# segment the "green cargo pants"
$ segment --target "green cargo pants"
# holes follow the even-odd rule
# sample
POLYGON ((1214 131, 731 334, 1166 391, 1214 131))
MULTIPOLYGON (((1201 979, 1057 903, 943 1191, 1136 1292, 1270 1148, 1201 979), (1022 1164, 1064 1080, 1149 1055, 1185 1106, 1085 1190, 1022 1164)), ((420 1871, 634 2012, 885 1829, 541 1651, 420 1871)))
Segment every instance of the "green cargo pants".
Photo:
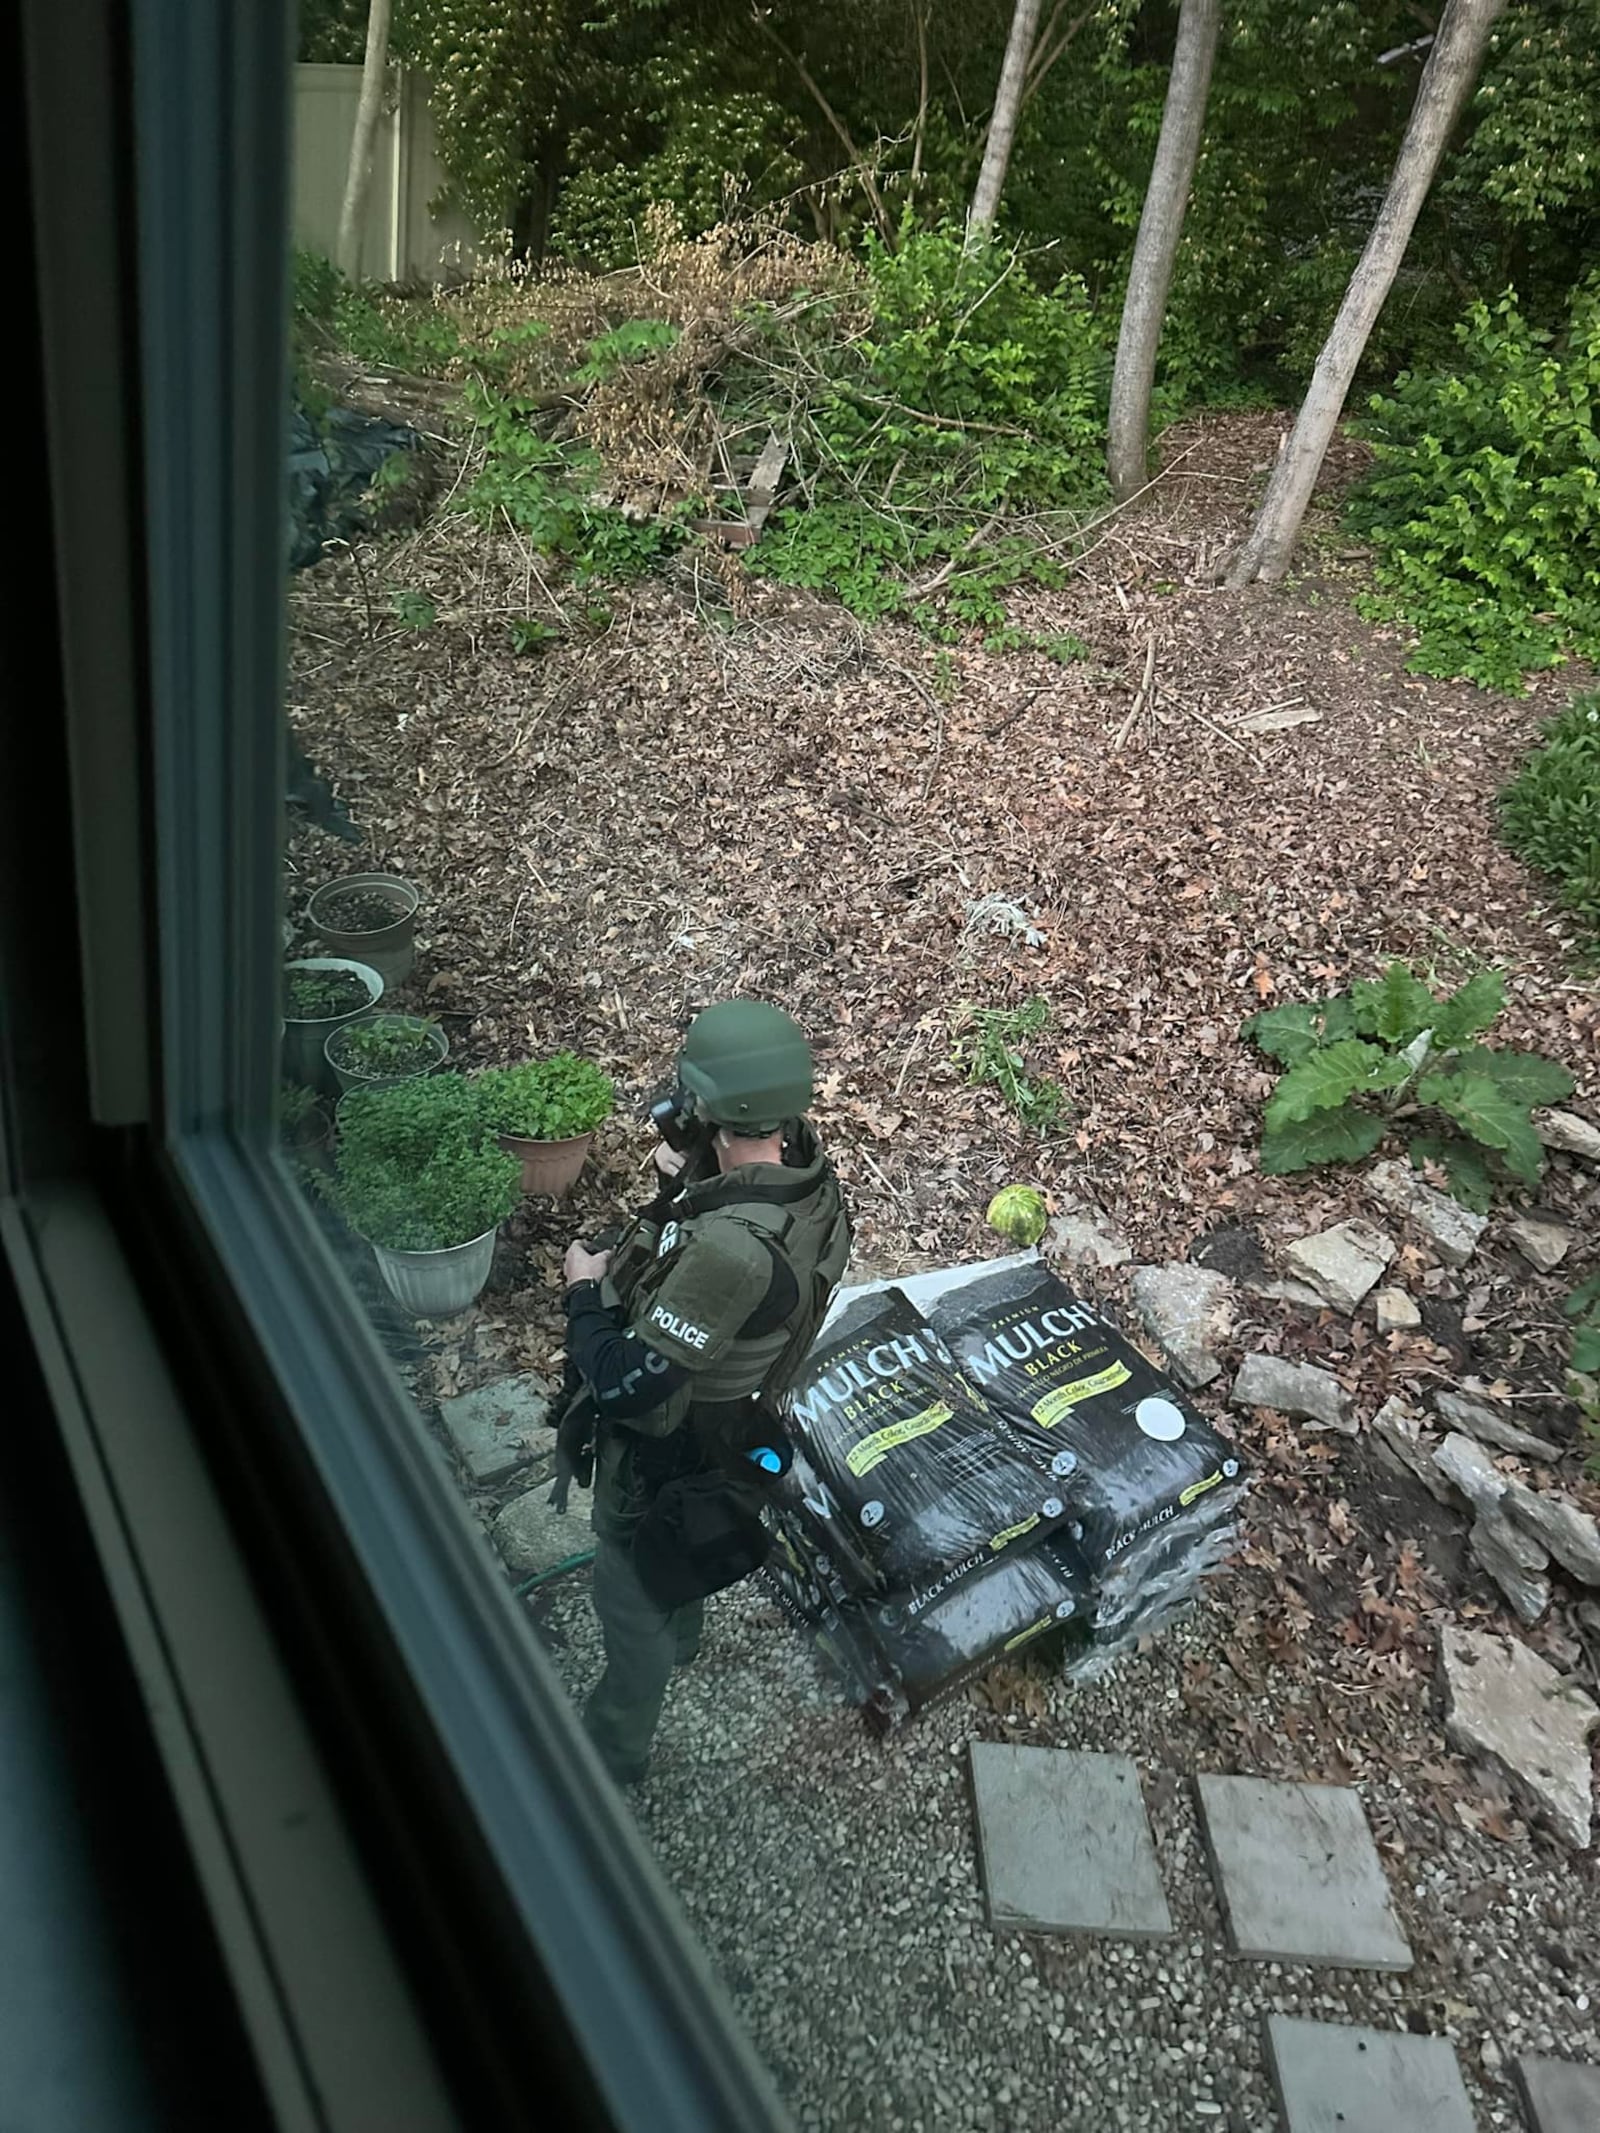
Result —
POLYGON ((663 1609, 647 1594, 632 1565, 632 1537, 652 1495, 635 1471, 626 1436, 618 1432, 602 1444, 597 1464, 593 1521, 597 1540, 592 1589, 606 1656, 606 1669, 584 1709, 583 1722, 612 1778, 621 1785, 638 1782, 645 1774, 652 1742, 672 1670, 698 1654, 705 1605, 700 1600, 674 1610, 663 1609))

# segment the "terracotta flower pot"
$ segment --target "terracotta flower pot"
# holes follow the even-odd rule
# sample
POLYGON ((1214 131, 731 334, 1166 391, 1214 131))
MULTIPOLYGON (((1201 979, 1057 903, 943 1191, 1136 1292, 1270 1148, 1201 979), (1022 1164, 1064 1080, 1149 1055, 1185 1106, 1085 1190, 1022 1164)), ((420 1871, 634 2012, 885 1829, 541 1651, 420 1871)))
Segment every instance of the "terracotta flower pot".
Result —
POLYGON ((525 1194, 547 1194, 557 1198, 564 1197, 581 1175, 593 1137, 592 1132, 564 1139, 543 1141, 501 1134, 497 1145, 520 1162, 522 1170, 522 1189, 525 1194))

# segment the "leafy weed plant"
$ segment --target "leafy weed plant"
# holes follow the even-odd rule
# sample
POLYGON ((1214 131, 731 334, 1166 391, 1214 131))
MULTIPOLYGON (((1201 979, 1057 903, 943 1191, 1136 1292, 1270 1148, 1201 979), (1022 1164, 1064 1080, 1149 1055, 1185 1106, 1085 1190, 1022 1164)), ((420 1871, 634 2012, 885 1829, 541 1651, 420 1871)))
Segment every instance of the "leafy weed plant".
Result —
POLYGON ((955 1017, 953 1057, 969 1085, 994 1085, 1023 1124, 1044 1134, 1061 1124, 1070 1107, 1064 1090, 1054 1080, 1029 1074, 1025 1047, 1048 1026, 1051 1011, 1045 999, 1035 996, 1018 1007, 1007 1009, 964 1006, 955 1017))
POLYGON ((1350 993, 1317 1002, 1283 1004, 1250 1018, 1241 1033, 1287 1068, 1266 1106, 1260 1165, 1269 1176, 1367 1158, 1391 1129, 1406 1132, 1412 1164, 1441 1164, 1456 1197, 1475 1211, 1487 1211, 1497 1184, 1534 1185, 1542 1173, 1543 1151, 1530 1112, 1571 1095, 1574 1079, 1560 1063, 1534 1053, 1494 1049, 1477 1042, 1505 1007, 1505 984, 1497 972, 1481 971, 1442 1001, 1400 961, 1393 961, 1379 982, 1356 982, 1350 993))

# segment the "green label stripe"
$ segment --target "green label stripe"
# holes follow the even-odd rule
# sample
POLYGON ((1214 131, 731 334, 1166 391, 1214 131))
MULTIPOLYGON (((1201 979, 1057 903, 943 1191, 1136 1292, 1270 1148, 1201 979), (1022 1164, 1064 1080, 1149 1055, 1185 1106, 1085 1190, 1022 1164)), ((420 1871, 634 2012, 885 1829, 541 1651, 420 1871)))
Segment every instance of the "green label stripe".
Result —
POLYGON ((1074 1381, 1053 1391, 1034 1406, 1032 1412, 1034 1420, 1043 1427, 1051 1427, 1074 1407, 1085 1400, 1116 1389, 1128 1382, 1131 1373, 1127 1365, 1119 1361, 1094 1375, 1074 1381))
POLYGON ((1013 1651, 1039 1634, 1053 1626, 1055 1618, 1052 1613, 1011 1638, 1004 1644, 1003 1649, 1008 1652, 1013 1651))
POLYGON ((938 1403, 862 1439, 847 1454, 847 1464, 852 1474, 859 1478, 870 1472, 896 1447, 933 1432, 951 1418, 954 1410, 947 1404, 938 1403))
POLYGON ((1184 1489, 1179 1496, 1180 1505, 1187 1506, 1209 1490, 1222 1482, 1224 1478, 1222 1471, 1218 1469, 1208 1476, 1184 1489))

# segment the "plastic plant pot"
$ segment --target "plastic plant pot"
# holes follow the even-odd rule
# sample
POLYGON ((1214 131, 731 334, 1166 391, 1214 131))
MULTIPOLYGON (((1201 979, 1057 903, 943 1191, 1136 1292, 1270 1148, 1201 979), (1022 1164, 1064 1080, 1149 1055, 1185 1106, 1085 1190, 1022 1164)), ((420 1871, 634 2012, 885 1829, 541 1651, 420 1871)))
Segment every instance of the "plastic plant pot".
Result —
POLYGON ((287 1013, 284 1018, 283 1061, 285 1076, 315 1090, 332 1095, 339 1088, 324 1052, 328 1038, 344 1025, 372 1012, 381 1000, 385 989, 383 977, 371 966, 355 960, 332 956, 294 959, 285 965, 286 971, 347 972, 359 977, 369 993, 364 1003, 332 1016, 297 1018, 287 1013))
POLYGON ((354 957, 376 969, 391 991, 402 983, 414 967, 414 923, 421 896, 414 886, 400 877, 376 872, 345 877, 324 885, 308 900, 308 922, 332 954, 354 957))
POLYGON ((498 1136, 498 1145, 521 1164, 523 1194, 547 1194, 560 1199, 571 1189, 581 1174, 594 1136, 592 1132, 557 1140, 539 1140, 504 1134, 498 1136))
POLYGON ((427 1076, 444 1064, 449 1052, 448 1037, 437 1026, 416 1017, 393 1016, 384 1019, 414 1030, 425 1037, 431 1056, 416 1065, 397 1071, 368 1072, 358 1062, 340 1057, 340 1041, 346 1034, 346 1027, 333 1030, 325 1043, 325 1063, 341 1095, 358 1090, 378 1090, 427 1076))

